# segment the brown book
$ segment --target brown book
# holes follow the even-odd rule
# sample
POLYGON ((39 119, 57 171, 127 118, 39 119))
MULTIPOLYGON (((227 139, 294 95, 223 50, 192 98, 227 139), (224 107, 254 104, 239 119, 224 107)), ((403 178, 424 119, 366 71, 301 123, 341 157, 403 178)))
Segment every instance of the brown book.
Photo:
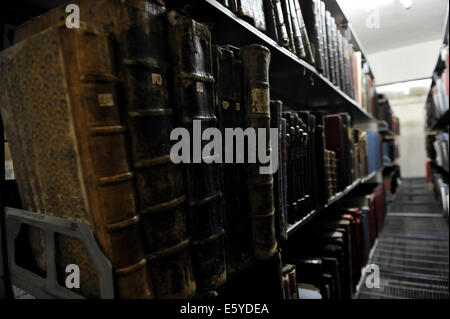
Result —
MULTIPOLYGON (((190 241, 186 223, 187 209, 182 167, 172 164, 169 156, 170 148, 170 133, 176 121, 173 103, 170 99, 170 82, 168 69, 170 64, 167 46, 167 20, 166 11, 159 1, 133 0, 76 0, 72 2, 79 6, 82 20, 101 25, 114 39, 117 56, 120 85, 124 102, 121 107, 130 131, 130 146, 133 164, 135 168, 135 179, 138 203, 138 211, 144 235, 144 250, 156 298, 187 298, 195 293, 195 285, 189 248, 190 241)), ((64 20, 67 15, 64 5, 18 27, 14 40, 19 41, 45 28, 64 20)))
MULTIPOLYGON (((121 118, 116 87, 117 78, 110 44, 106 35, 93 27, 85 26, 80 29, 68 29, 64 26, 56 26, 34 35, 2 52, 0 56, 0 70, 2 75, 0 100, 1 110, 14 161, 17 181, 23 205, 26 210, 71 219, 91 225, 100 246, 114 269, 116 296, 120 298, 146 298, 152 296, 142 245, 137 213, 133 171, 128 156, 127 128, 121 118)), ((56 242, 57 265, 60 270, 70 263, 77 264, 80 269, 80 293, 87 297, 99 297, 99 288, 98 276, 83 245, 74 239, 61 236, 56 242)), ((43 252, 38 248, 33 252, 39 257, 43 252)), ((45 271, 46 264, 41 264, 41 268, 45 271)))
MULTIPOLYGON (((270 121, 269 71, 270 55, 270 51, 265 47, 254 44, 242 48, 241 53, 243 69, 243 81, 245 121, 245 127, 250 127, 258 131, 258 128, 265 128, 266 130, 266 150, 270 150, 270 137, 269 133, 270 121)), ((277 243, 275 235, 275 216, 273 188, 273 178, 272 174, 260 174, 260 165, 257 160, 256 163, 247 165, 247 172, 249 192, 250 212, 252 223, 253 250, 255 258, 260 259, 266 259, 275 254, 277 247, 277 243)))

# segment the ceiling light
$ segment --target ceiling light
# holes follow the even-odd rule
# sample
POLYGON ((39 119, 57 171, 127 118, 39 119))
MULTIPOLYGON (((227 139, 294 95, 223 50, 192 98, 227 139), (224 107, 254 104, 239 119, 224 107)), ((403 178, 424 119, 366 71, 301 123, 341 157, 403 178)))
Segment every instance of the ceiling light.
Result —
POLYGON ((412 5, 412 0, 400 0, 400 2, 404 7, 406 9, 410 9, 412 5))

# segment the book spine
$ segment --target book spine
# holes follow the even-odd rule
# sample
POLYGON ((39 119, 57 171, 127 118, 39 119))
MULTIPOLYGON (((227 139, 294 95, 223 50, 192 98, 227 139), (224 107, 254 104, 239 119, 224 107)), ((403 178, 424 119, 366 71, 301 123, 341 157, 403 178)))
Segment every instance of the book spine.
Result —
POLYGON ((175 110, 169 100, 169 78, 166 39, 167 26, 165 7, 150 3, 145 6, 132 6, 130 2, 123 2, 126 19, 119 38, 126 100, 127 119, 130 130, 132 157, 136 173, 137 194, 139 201, 139 212, 146 245, 146 254, 156 298, 187 298, 195 293, 195 285, 191 263, 191 258, 188 248, 190 241, 187 231, 187 221, 186 197, 183 181, 182 167, 173 163, 170 158, 170 134, 175 125, 175 110))
POLYGON ((333 44, 334 63, 335 83, 334 83, 337 87, 341 87, 340 74, 339 52, 338 39, 338 34, 339 32, 334 17, 331 17, 332 34, 333 44))
POLYGON ((283 208, 284 216, 286 227, 288 223, 288 194, 287 189, 288 191, 287 174, 288 153, 287 138, 287 126, 286 119, 282 117, 281 121, 282 125, 282 149, 281 147, 282 153, 282 170, 283 204, 283 208))
MULTIPOLYGON (((262 146, 270 152, 270 134, 269 136, 270 120, 269 73, 270 51, 266 48, 259 45, 249 45, 241 49, 243 67, 244 101, 246 116, 246 127, 250 127, 255 129, 262 128, 266 128, 266 145, 262 146)), ((258 162, 254 164, 247 164, 249 193, 250 211, 252 222, 253 250, 255 258, 260 259, 266 259, 274 255, 277 249, 277 243, 275 235, 274 201, 273 196, 273 178, 272 174, 260 174, 258 162)))
POLYGON ((294 0, 288 0, 289 12, 290 12, 293 35, 294 39, 294 43, 296 51, 297 56, 301 58, 305 58, 306 56, 305 48, 304 47, 300 30, 300 25, 297 14, 294 4, 294 0))
MULTIPOLYGON (((203 131, 210 127, 217 127, 217 118, 215 113, 214 82, 212 67, 211 36, 208 27, 180 14, 176 10, 168 13, 169 27, 169 40, 171 53, 174 65, 174 87, 175 103, 179 113, 182 124, 194 138, 193 120, 199 120, 203 131)), ((226 273, 224 247, 224 234, 221 199, 220 168, 216 162, 215 156, 202 156, 204 163, 192 151, 193 157, 191 163, 185 165, 186 185, 188 195, 189 211, 188 225, 192 239, 192 253, 194 272, 198 291, 214 290, 226 280, 226 273)))
POLYGON ((326 24, 327 46, 328 63, 329 65, 328 69, 330 82, 331 81, 334 85, 336 83, 335 74, 335 67, 333 49, 333 41, 332 37, 333 33, 331 23, 331 14, 327 9, 325 18, 326 24))
POLYGON ((328 79, 330 76, 329 64, 328 55, 328 43, 326 25, 326 12, 325 5, 324 1, 320 1, 320 21, 322 45, 323 54, 324 58, 324 74, 328 79))
POLYGON ((278 128, 278 150, 279 148, 278 157, 279 167, 276 173, 273 174, 274 182, 274 194, 276 223, 276 227, 277 239, 280 241, 284 241, 287 239, 286 224, 284 212, 284 207, 283 186, 282 163, 282 125, 281 121, 282 101, 270 101, 271 119, 271 128, 278 128))
POLYGON ((285 47, 289 47, 289 37, 287 31, 286 23, 284 19, 283 11, 282 7, 281 0, 272 0, 273 7, 275 19, 276 19, 276 23, 278 38, 278 42, 281 46, 285 47))
POLYGON ((294 7, 297 14, 301 36, 305 51, 305 60, 311 64, 315 65, 315 61, 311 46, 311 45, 303 16, 303 14, 299 3, 298 0, 294 0, 294 7))
POLYGON ((279 38, 277 28, 277 24, 274 5, 273 6, 272 0, 263 0, 265 17, 266 23, 267 35, 271 38, 276 42, 279 43, 279 38))
POLYGON ((291 16, 289 2, 289 0, 281 0, 282 10, 286 27, 287 33, 289 40, 289 50, 295 54, 296 54, 296 50, 294 37, 294 33, 291 16))
MULTIPOLYGON (((84 171, 84 175, 95 227, 101 229, 95 233, 100 244, 111 263, 114 270, 115 282, 120 298, 146 298, 153 297, 143 252, 136 203, 135 185, 133 180, 135 175, 129 162, 128 145, 126 136, 127 128, 121 118, 118 100, 117 81, 111 48, 106 37, 88 29, 72 33, 63 34, 65 29, 61 27, 60 37, 67 43, 72 38, 79 75, 71 84, 79 88, 82 99, 82 107, 72 110, 76 135, 80 142, 80 155, 84 171), (128 246, 129 242, 134 243, 133 247, 128 246)), ((71 57, 67 56, 66 65, 74 62, 71 57)))

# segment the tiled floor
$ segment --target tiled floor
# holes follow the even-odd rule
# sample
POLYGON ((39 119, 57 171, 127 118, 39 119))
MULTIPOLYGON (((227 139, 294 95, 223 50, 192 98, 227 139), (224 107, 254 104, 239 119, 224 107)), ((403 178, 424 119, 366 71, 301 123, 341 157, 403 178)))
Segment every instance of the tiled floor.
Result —
POLYGON ((374 264, 378 266, 380 271, 380 288, 368 288, 365 282, 367 275, 372 273, 367 272, 361 281, 360 287, 356 297, 360 299, 420 299, 449 298, 449 230, 447 220, 443 217, 443 213, 440 205, 427 185, 425 179, 405 179, 402 184, 393 203, 388 206, 388 213, 384 227, 374 247, 368 264, 374 264))

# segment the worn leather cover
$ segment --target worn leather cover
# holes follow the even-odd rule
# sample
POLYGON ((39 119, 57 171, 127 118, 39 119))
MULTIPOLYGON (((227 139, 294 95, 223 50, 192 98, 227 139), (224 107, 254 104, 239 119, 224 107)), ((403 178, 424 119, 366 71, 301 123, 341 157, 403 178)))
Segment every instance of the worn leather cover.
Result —
POLYGON ((238 0, 237 3, 238 14, 252 23, 255 27, 261 31, 266 32, 266 24, 265 17, 263 0, 238 0))
POLYGON ((305 57, 304 57, 307 62, 314 65, 315 61, 310 42, 308 32, 307 32, 304 20, 302 11, 299 3, 298 0, 294 0, 294 7, 298 18, 301 36, 305 52, 305 57))
POLYGON ((346 186, 346 165, 347 161, 345 149, 345 145, 343 125, 341 116, 338 114, 334 114, 332 115, 328 115, 324 117, 325 125, 326 148, 335 152, 337 161, 338 171, 338 190, 343 190, 346 186))
POLYGON ((275 222, 276 228, 277 238, 279 241, 283 241, 287 239, 287 233, 285 216, 284 207, 283 184, 282 155, 282 147, 281 143, 282 135, 282 125, 281 121, 282 107, 282 102, 277 100, 270 102, 271 124, 271 128, 278 128, 278 162, 279 164, 277 172, 273 174, 274 182, 274 194, 275 212, 276 218, 275 222))
MULTIPOLYGON (((203 131, 209 127, 218 127, 215 106, 214 81, 212 66, 211 35, 208 27, 189 18, 175 11, 170 11, 168 15, 169 25, 169 41, 174 71, 174 92, 175 102, 182 125, 188 129, 193 137, 193 120, 200 120, 203 131)), ((192 251, 194 271, 198 291, 214 290, 225 281, 226 277, 223 218, 222 213, 222 200, 220 174, 220 166, 215 163, 192 163, 185 165, 186 184, 189 206, 189 228, 192 239, 192 251)), ((210 141, 202 141, 202 147, 210 141)), ((208 159, 207 157, 203 157, 203 161, 208 159)))
POLYGON ((315 154, 316 172, 315 174, 316 178, 314 179, 317 184, 316 190, 317 206, 324 206, 327 202, 327 187, 326 180, 325 157, 325 140, 324 123, 323 118, 326 113, 318 111, 320 112, 312 112, 312 116, 313 114, 315 118, 314 126, 315 124, 315 139, 314 143, 315 154))
POLYGON ((305 48, 303 42, 300 27, 300 23, 294 3, 294 0, 288 0, 287 4, 289 7, 290 16, 291 20, 292 30, 294 41, 295 48, 297 56, 301 58, 305 58, 306 56, 305 48))
POLYGON ((281 3, 281 0, 272 0, 274 14, 276 23, 278 39, 278 43, 282 46, 285 47, 289 47, 289 37, 287 32, 286 23, 284 19, 283 11, 281 3))
MULTIPOLYGON (((131 153, 136 175, 135 179, 139 211, 145 242, 144 249, 148 262, 155 298, 187 298, 195 293, 195 285, 192 270, 186 221, 187 210, 182 168, 173 164, 170 159, 170 133, 175 123, 175 117, 173 104, 169 97, 170 80, 168 71, 167 32, 165 8, 156 1, 151 2, 142 0, 80 0, 73 2, 79 6, 83 21, 94 22, 104 27, 114 40, 119 68, 120 88, 123 98, 121 109, 130 129, 131 153)), ((41 29, 64 20, 67 15, 64 6, 47 13, 19 27, 15 34, 16 42, 41 29)))
MULTIPOLYGON (((269 78, 268 74, 270 59, 270 51, 263 46, 254 44, 241 48, 241 55, 243 67, 243 83, 245 119, 245 127, 255 128, 256 132, 258 128, 266 128, 266 145, 264 145, 266 151, 270 151, 270 136, 269 132, 270 124, 270 111, 269 78)), ((272 174, 260 174, 259 169, 261 165, 258 160, 253 164, 247 164, 250 210, 252 220, 253 252, 256 259, 266 259, 275 254, 277 247, 277 242, 275 232, 275 215, 273 189, 273 178, 272 174)))
POLYGON ((291 16, 290 8, 289 4, 289 0, 281 0, 281 5, 287 33, 289 39, 289 43, 288 47, 290 51, 296 54, 296 49, 294 37, 294 33, 291 16))
POLYGON ((299 0, 300 5, 309 39, 310 39, 316 67, 322 73, 324 66, 324 53, 322 50, 321 38, 320 15, 319 5, 318 0, 299 0))
MULTIPOLYGON (((234 152, 234 158, 233 163, 222 163, 222 172, 223 212, 225 231, 226 229, 225 242, 226 263, 227 275, 231 275, 237 272, 239 268, 252 254, 251 247, 251 237, 249 232, 250 226, 250 217, 247 212, 247 186, 245 163, 237 163, 237 158, 234 152)), ((215 45, 213 48, 213 58, 216 98, 216 110, 222 135, 222 145, 225 145, 225 128, 234 128, 243 127, 242 92, 242 65, 239 55, 240 51, 238 48, 226 46, 222 47, 215 45)))
MULTIPOLYGON (((120 298, 145 298, 153 296, 142 247, 136 205, 134 174, 128 158, 126 133, 127 129, 120 115, 120 101, 116 87, 117 78, 111 47, 106 35, 99 30, 85 25, 80 29, 69 29, 56 26, 34 35, 1 53, 0 66, 2 77, 0 92, 9 92, 0 96, 2 114, 15 165, 15 171, 24 208, 30 211, 76 220, 91 225, 100 246, 114 269, 116 296, 120 298)), ((63 269, 69 262, 79 265, 81 273, 80 293, 88 297, 99 297, 98 277, 81 242, 62 236, 57 243, 58 268, 63 269)), ((43 249, 35 240, 34 250, 40 266, 45 269, 43 249)))

